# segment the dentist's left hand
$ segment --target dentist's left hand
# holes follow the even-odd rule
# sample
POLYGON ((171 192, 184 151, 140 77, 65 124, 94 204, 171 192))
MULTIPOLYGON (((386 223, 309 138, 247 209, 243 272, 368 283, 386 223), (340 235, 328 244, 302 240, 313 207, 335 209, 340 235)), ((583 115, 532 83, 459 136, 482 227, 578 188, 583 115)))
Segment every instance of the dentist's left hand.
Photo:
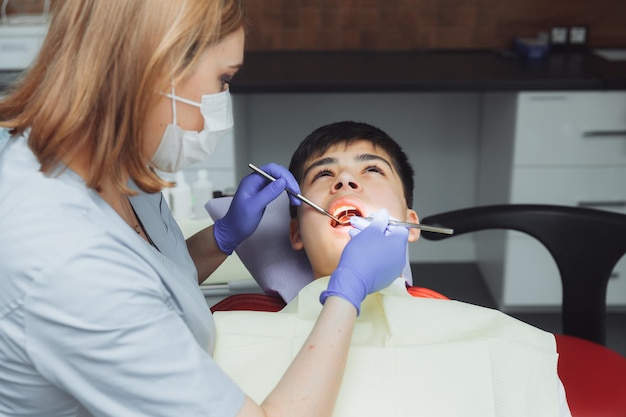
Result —
MULTIPOLYGON (((225 216, 215 221, 214 234, 217 244, 221 251, 230 255, 242 241, 251 236, 258 226, 267 205, 281 194, 287 188, 295 193, 300 193, 298 183, 288 169, 275 163, 270 163, 260 168, 273 176, 277 181, 271 181, 256 173, 252 173, 242 179, 232 201, 229 209, 225 216)), ((290 195, 291 205, 300 205, 301 201, 290 195)))

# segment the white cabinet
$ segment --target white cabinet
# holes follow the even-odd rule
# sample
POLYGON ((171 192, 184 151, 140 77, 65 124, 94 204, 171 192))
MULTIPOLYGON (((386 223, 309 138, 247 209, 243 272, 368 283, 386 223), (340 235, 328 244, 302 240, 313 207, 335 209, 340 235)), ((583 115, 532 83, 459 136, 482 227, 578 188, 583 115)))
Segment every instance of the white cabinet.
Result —
POLYGON ((514 163, 516 167, 537 166, 560 166, 571 165, 584 166, 622 164, 626 164, 626 92, 581 92, 579 93, 517 93, 517 119, 515 128, 514 163))
MULTIPOLYGON (((484 95, 483 102, 477 204, 534 203, 592 207, 626 214, 626 92, 527 92, 521 93, 492 93, 484 95)), ((477 234, 477 261, 488 285, 500 308, 512 310, 527 307, 559 306, 561 301, 561 289, 558 271, 547 250, 533 238, 518 232, 489 231, 477 234)), ((626 305, 626 260, 622 259, 614 271, 615 278, 609 281, 607 299, 608 305, 626 305)))

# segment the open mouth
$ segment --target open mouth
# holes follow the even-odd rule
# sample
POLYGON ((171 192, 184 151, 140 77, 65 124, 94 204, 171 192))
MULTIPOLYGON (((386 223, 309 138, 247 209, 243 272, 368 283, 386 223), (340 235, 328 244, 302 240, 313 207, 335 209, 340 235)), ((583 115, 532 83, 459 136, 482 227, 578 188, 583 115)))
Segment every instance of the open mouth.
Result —
POLYGON ((361 211, 353 206, 340 206, 333 211, 332 215, 340 221, 331 220, 331 227, 337 227, 349 225, 349 221, 350 217, 357 216, 361 216, 361 211))

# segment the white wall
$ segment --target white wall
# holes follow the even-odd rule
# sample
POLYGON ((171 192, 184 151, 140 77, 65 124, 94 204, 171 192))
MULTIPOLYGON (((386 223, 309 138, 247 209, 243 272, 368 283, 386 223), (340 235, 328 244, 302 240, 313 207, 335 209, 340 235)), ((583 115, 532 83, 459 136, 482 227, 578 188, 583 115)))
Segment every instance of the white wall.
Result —
MULTIPOLYGON (((324 124, 344 120, 352 120, 370 123, 384 130, 398 142, 408 154, 416 172, 414 207, 420 217, 475 205, 475 200, 481 95, 477 93, 323 93, 325 94, 234 94, 236 137, 236 174, 238 179, 249 173, 247 165, 250 161, 258 166, 272 161, 287 166, 292 153, 303 138, 316 128, 324 124)), ((470 235, 441 242, 421 240, 411 245, 410 254, 412 262, 451 261, 475 261, 474 241, 470 235)))

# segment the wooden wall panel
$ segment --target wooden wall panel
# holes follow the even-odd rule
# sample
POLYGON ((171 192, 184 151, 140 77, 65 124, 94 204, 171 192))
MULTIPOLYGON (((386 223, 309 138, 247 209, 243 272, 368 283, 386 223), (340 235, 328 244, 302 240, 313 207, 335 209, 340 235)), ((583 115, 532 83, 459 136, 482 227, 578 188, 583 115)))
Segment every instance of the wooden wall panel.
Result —
POLYGON ((540 31, 547 31, 552 26, 564 26, 585 25, 589 26, 589 47, 626 47, 626 0, 375 0, 249 0, 247 6, 252 29, 248 41, 247 50, 290 50, 295 49, 338 50, 347 49, 380 50, 503 48, 510 46, 513 36, 534 36, 540 31), (289 10, 280 24, 271 16, 281 10, 289 10))
MULTIPOLYGON (((538 31, 546 31, 552 26, 588 25, 589 29, 589 47, 626 47, 626 0, 246 0, 250 24, 247 50, 342 50, 347 49, 380 50, 507 48, 514 36, 535 36, 538 31)), ((14 0, 8 4, 26 11, 36 10, 41 0, 14 0)))

